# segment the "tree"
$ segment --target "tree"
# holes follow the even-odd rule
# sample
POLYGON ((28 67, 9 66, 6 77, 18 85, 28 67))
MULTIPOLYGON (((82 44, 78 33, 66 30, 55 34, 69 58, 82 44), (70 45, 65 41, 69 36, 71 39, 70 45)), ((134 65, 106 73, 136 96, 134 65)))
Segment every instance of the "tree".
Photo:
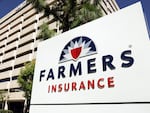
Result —
POLYGON ((48 26, 48 24, 44 23, 40 26, 40 32, 37 37, 40 39, 45 40, 49 38, 50 38, 55 35, 55 31, 54 30, 50 30, 48 26))
POLYGON ((38 12, 43 11, 45 9, 43 8, 47 6, 46 5, 45 0, 26 0, 30 3, 32 3, 32 4, 36 9, 38 12))
POLYGON ((53 15, 57 22, 58 21, 59 21, 61 25, 61 27, 63 31, 64 32, 70 29, 85 23, 102 16, 101 10, 100 7, 98 7, 100 0, 57 0, 51 5, 46 4, 46 0, 27 0, 28 2, 33 4, 33 5, 37 10, 38 11, 43 11, 45 12, 45 16, 53 15))
POLYGON ((27 105, 25 111, 25 113, 27 113, 27 112, 29 109, 31 96, 32 86, 33 80, 34 70, 35 64, 35 60, 31 60, 33 61, 26 63, 24 68, 22 68, 18 77, 18 82, 21 87, 22 87, 22 91, 23 90, 25 95, 24 95, 27 100, 27 105))
POLYGON ((77 11, 76 12, 74 19, 71 25, 71 28, 73 28, 86 23, 98 18, 102 16, 102 14, 99 8, 97 8, 98 3, 95 1, 95 3, 94 1, 92 5, 90 2, 84 2, 86 3, 82 4, 82 7, 77 11))
POLYGON ((6 92, 4 91, 0 91, 0 99, 1 103, 2 107, 1 105, 2 109, 4 109, 5 101, 6 96, 6 92))

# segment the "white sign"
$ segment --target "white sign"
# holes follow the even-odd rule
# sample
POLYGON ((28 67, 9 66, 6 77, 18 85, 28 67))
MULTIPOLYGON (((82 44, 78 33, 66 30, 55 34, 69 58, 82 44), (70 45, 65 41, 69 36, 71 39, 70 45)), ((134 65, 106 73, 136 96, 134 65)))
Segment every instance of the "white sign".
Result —
POLYGON ((49 112, 58 111, 62 113, 77 112, 90 112, 99 113, 100 110, 102 113, 115 112, 119 110, 122 111, 131 112, 130 109, 132 109, 132 112, 147 113, 150 111, 150 71, 149 67, 150 63, 150 53, 147 51, 150 50, 150 44, 142 10, 140 2, 136 4, 131 6, 112 14, 88 23, 79 27, 69 31, 62 34, 39 44, 34 78, 30 112, 33 113, 49 112))

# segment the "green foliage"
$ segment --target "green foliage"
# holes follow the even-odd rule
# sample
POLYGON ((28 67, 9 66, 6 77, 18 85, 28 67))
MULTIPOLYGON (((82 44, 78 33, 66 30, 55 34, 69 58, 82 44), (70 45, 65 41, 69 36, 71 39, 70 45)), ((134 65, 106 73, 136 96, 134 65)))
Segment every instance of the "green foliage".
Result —
POLYGON ((6 96, 5 97, 6 91, 0 91, 0 101, 4 101, 4 100, 6 96))
POLYGON ((34 60, 30 62, 25 64, 25 67, 21 69, 20 74, 18 78, 18 82, 22 88, 25 93, 25 95, 24 96, 28 99, 32 98, 31 97, 32 85, 34 72, 35 62, 35 60, 34 60))
POLYGON ((98 5, 100 2, 100 0, 58 0, 52 3, 50 7, 48 4, 46 4, 45 0, 30 0, 26 0, 31 3, 32 3, 35 8, 39 11, 44 11, 46 16, 53 15, 56 21, 59 21, 61 25, 63 32, 75 27, 83 24, 90 21, 102 16, 101 10, 99 6, 98 5), (40 3, 39 1, 40 1, 42 2, 40 3))
POLYGON ((13 113, 13 111, 9 110, 0 110, 0 113, 13 113))
POLYGON ((55 35, 55 31, 53 30, 49 30, 49 28, 48 24, 44 23, 40 26, 40 32, 38 36, 38 38, 43 39, 41 40, 45 40, 49 38, 50 38, 55 35))
POLYGON ((5 93, 6 95, 6 91, 1 90, 0 93, 0 99, 2 106, 2 110, 4 107, 6 97, 5 93))
POLYGON ((86 23, 98 18, 102 16, 102 13, 100 9, 96 8, 95 9, 95 5, 88 3, 84 3, 86 4, 83 4, 81 8, 77 11, 75 13, 76 16, 75 16, 74 20, 71 24, 71 28, 73 28, 86 23))
POLYGON ((33 5, 37 10, 38 12, 43 11, 46 6, 45 0, 27 0, 28 2, 33 4, 33 5))
POLYGON ((24 95, 27 100, 27 105, 25 109, 25 113, 27 113, 27 111, 29 111, 30 102, 31 96, 32 87, 33 81, 34 72, 35 64, 35 60, 31 60, 33 61, 26 63, 24 68, 22 68, 18 77, 18 82, 19 84, 22 88, 25 93, 25 95, 24 95))

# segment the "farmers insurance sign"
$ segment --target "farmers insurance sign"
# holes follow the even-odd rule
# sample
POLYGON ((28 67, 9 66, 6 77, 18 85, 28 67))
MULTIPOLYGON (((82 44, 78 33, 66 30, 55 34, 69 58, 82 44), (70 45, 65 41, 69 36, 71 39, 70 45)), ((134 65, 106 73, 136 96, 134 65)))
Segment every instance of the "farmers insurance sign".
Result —
POLYGON ((126 8, 115 13, 96 20, 64 33, 53 38, 43 42, 39 44, 34 78, 30 113, 55 112, 69 113, 70 111, 75 113, 78 112, 91 112, 98 113, 101 111, 102 113, 122 111, 125 112, 136 112, 149 113, 150 109, 150 71, 149 67, 150 63, 150 53, 148 52, 150 49, 150 44, 148 35, 140 3, 134 5, 126 8))

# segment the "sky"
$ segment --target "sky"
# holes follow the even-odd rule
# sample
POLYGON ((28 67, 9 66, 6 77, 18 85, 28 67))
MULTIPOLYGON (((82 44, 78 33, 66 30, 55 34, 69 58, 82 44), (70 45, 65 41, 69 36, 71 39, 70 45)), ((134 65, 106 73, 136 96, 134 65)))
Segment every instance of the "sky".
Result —
POLYGON ((13 9, 18 6, 18 5, 24 1, 25 0, 0 0, 0 18, 1 18, 11 11, 13 9))
MULTIPOLYGON (((147 28, 150 28, 150 0, 116 0, 116 1, 121 9, 122 8, 123 8, 132 4, 136 2, 141 1, 143 8, 146 18, 146 20, 149 22, 147 22, 149 27, 147 28)), ((0 0, 0 18, 1 18, 9 12, 16 7, 22 2, 25 0, 0 0)))

